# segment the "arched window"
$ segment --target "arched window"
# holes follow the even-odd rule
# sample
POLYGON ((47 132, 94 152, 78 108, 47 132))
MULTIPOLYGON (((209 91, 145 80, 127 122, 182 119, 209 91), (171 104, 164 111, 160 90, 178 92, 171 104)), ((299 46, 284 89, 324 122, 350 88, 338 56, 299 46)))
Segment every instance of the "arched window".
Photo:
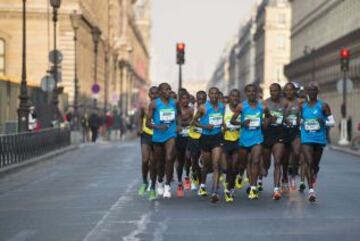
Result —
POLYGON ((5 42, 4 40, 0 38, 0 75, 4 75, 5 73, 5 42))

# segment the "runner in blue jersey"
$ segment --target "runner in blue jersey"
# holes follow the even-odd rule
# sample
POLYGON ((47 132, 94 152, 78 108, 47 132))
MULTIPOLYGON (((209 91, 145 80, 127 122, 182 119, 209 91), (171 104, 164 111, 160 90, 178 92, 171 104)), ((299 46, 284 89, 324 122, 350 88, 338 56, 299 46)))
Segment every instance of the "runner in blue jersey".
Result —
POLYGON ((331 127, 335 125, 335 121, 328 104, 318 99, 318 95, 319 89, 316 83, 312 82, 307 86, 306 91, 308 97, 308 101, 306 101, 300 106, 302 123, 301 128, 301 140, 303 153, 308 167, 307 176, 309 188, 308 200, 313 203, 316 199, 314 186, 319 169, 319 163, 323 152, 323 148, 327 143, 326 127, 331 127))
MULTIPOLYGON (((175 156, 175 139, 177 135, 176 130, 176 105, 175 100, 170 97, 171 88, 169 84, 163 83, 158 86, 159 98, 153 100, 149 106, 147 124, 148 127, 153 129, 152 141, 154 146, 154 154, 151 166, 151 172, 156 173, 159 164, 158 182, 159 182, 157 191, 159 195, 163 195, 164 198, 171 198, 171 190, 170 186, 172 179, 175 156), (163 186, 164 170, 163 166, 165 166, 166 180, 164 188, 163 186)), ((156 176, 154 173, 151 177, 152 181, 151 188, 153 191, 155 188, 156 176)))
POLYGON ((219 91, 217 87, 213 87, 209 89, 209 101, 199 107, 193 121, 193 124, 198 127, 202 128, 202 132, 200 142, 202 152, 203 164, 203 168, 201 178, 201 183, 199 191, 200 196, 207 196, 206 187, 206 180, 207 174, 212 168, 213 172, 213 180, 211 200, 212 202, 216 202, 219 200, 218 191, 219 186, 220 164, 222 152, 221 144, 223 139, 222 131, 224 114, 225 109, 223 104, 219 100, 219 91))
POLYGON ((250 175, 250 183, 251 187, 249 194, 249 199, 258 199, 257 180, 259 176, 259 169, 262 152, 263 135, 262 131, 263 125, 263 120, 264 108, 262 103, 258 99, 258 91, 257 86, 253 84, 250 84, 245 87, 245 92, 248 99, 237 106, 233 116, 231 120, 231 124, 236 125, 241 125, 239 144, 240 146, 240 150, 239 154, 240 158, 240 169, 246 169, 249 154, 251 154, 250 163, 251 161, 250 169, 247 170, 250 175), (241 121, 236 120, 240 114, 241 116, 241 121))

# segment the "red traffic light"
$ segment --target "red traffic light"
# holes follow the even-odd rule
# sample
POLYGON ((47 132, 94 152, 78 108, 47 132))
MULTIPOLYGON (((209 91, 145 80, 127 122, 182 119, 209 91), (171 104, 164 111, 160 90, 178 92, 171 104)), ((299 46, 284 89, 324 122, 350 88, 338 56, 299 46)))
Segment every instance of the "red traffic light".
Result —
POLYGON ((177 43, 177 51, 184 51, 185 49, 185 44, 183 43, 177 43))
POLYGON ((350 56, 350 52, 349 49, 343 48, 345 49, 341 49, 340 54, 341 58, 347 58, 347 60, 350 56))

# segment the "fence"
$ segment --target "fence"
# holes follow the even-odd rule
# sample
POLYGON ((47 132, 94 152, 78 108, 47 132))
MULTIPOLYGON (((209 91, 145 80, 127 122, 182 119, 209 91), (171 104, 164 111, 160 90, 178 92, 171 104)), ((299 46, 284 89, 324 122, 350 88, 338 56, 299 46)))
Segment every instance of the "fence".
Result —
POLYGON ((28 159, 36 157, 57 149, 70 145, 70 130, 67 128, 53 128, 49 129, 45 129, 38 132, 29 132, 14 134, 4 135, 0 135, 0 169, 2 168, 22 162, 28 159))

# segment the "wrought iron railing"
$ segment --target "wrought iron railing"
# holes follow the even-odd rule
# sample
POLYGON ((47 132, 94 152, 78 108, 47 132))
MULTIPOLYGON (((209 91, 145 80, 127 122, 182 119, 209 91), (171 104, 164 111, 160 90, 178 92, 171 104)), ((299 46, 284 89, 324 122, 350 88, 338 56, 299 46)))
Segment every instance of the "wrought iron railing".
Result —
POLYGON ((37 157, 60 148, 70 145, 71 140, 70 136, 70 132, 69 128, 49 128, 51 129, 46 129, 35 132, 29 132, 13 134, 5 135, 0 135, 0 169, 2 168, 22 162, 31 158, 37 157))

